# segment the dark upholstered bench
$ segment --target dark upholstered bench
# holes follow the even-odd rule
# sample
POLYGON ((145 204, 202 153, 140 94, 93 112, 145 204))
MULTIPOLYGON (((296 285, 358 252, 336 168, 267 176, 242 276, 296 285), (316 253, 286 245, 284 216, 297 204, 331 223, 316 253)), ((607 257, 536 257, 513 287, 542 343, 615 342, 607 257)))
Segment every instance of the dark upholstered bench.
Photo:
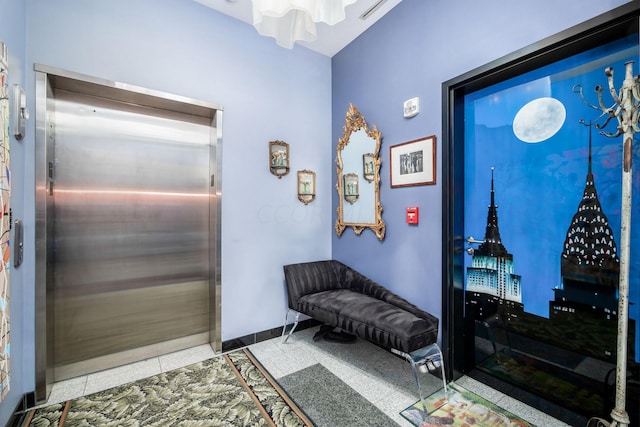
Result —
POLYGON ((288 300, 288 307, 281 339, 286 342, 298 324, 300 314, 304 314, 326 324, 374 343, 406 358, 412 365, 422 400, 418 371, 430 370, 440 367, 445 386, 442 355, 437 345, 438 319, 339 261, 333 260, 327 260, 287 265, 283 266, 288 300), (291 311, 296 312, 294 323, 288 333, 286 331, 291 311))

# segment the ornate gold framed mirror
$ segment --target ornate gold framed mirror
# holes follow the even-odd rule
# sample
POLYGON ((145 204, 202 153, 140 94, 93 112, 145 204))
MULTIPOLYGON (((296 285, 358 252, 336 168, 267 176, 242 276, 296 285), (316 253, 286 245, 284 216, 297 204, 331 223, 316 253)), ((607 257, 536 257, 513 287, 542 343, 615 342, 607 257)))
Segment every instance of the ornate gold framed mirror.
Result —
POLYGON ((335 223, 336 235, 341 236, 346 227, 351 227, 358 236, 364 229, 370 228, 381 241, 385 236, 385 224, 382 218, 382 207, 379 194, 381 160, 379 154, 381 142, 381 134, 375 125, 369 128, 364 117, 357 108, 350 104, 343 129, 343 137, 339 139, 336 158, 337 170, 337 181, 336 186, 338 193, 337 219, 335 223))

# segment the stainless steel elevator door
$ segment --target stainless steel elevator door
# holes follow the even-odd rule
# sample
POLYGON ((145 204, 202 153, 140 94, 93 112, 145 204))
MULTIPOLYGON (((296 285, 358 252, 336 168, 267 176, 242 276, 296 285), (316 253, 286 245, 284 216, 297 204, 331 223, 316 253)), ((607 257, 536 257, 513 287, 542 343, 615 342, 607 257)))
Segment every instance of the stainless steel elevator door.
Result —
POLYGON ((58 380, 155 355, 165 342, 189 341, 191 345, 208 342, 209 322, 210 150, 210 121, 204 118, 59 90, 55 93, 55 165, 50 166, 54 179, 54 299, 55 321, 54 378, 58 380))

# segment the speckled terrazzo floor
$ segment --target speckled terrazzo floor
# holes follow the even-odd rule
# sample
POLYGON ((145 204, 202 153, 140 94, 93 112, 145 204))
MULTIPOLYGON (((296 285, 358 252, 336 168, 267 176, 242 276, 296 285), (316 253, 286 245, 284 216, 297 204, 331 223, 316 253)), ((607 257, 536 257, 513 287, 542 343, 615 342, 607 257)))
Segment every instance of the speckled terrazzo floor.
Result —
MULTIPOLYGON (((313 335, 317 332, 317 327, 294 333, 284 345, 279 337, 249 346, 252 352, 319 427, 326 426, 336 427, 358 425, 387 425, 388 420, 399 426, 412 427, 411 423, 401 416, 400 412, 418 400, 418 392, 410 365, 402 359, 368 342, 358 339, 355 343, 347 344, 324 341, 313 341, 313 335), (379 422, 350 424, 338 421, 334 416, 340 411, 359 413, 366 404, 374 418, 379 412, 385 414, 387 418, 378 418, 379 422), (358 400, 351 408, 348 403, 354 393, 360 395, 366 401, 358 400), (320 379, 314 383, 308 377, 320 379), (326 371, 333 375, 323 377, 326 371), (299 402, 295 394, 301 394, 299 402), (337 402, 341 402, 341 406, 334 406, 337 402), (343 384, 335 385, 336 380, 343 384)), ((470 377, 462 377, 455 382, 536 426, 552 427, 569 425, 527 405, 470 377)), ((426 397, 442 387, 442 380, 432 375, 422 375, 420 379, 423 393, 426 397)), ((370 418, 362 416, 361 420, 369 422, 370 418)))

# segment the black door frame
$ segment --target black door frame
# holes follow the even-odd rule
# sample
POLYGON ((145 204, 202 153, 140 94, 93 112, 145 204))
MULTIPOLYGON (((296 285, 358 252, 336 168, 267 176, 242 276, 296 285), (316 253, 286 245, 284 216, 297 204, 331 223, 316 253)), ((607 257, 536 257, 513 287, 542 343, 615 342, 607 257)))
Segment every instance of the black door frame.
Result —
POLYGON ((474 337, 474 331, 465 331, 464 312, 464 272, 465 240, 468 234, 464 229, 464 96, 488 86, 622 37, 638 31, 640 12, 640 0, 636 0, 519 50, 443 83, 442 90, 443 189, 442 248, 443 303, 442 310, 442 340, 447 378, 455 380, 473 368, 473 341, 469 347, 468 339, 474 337))

